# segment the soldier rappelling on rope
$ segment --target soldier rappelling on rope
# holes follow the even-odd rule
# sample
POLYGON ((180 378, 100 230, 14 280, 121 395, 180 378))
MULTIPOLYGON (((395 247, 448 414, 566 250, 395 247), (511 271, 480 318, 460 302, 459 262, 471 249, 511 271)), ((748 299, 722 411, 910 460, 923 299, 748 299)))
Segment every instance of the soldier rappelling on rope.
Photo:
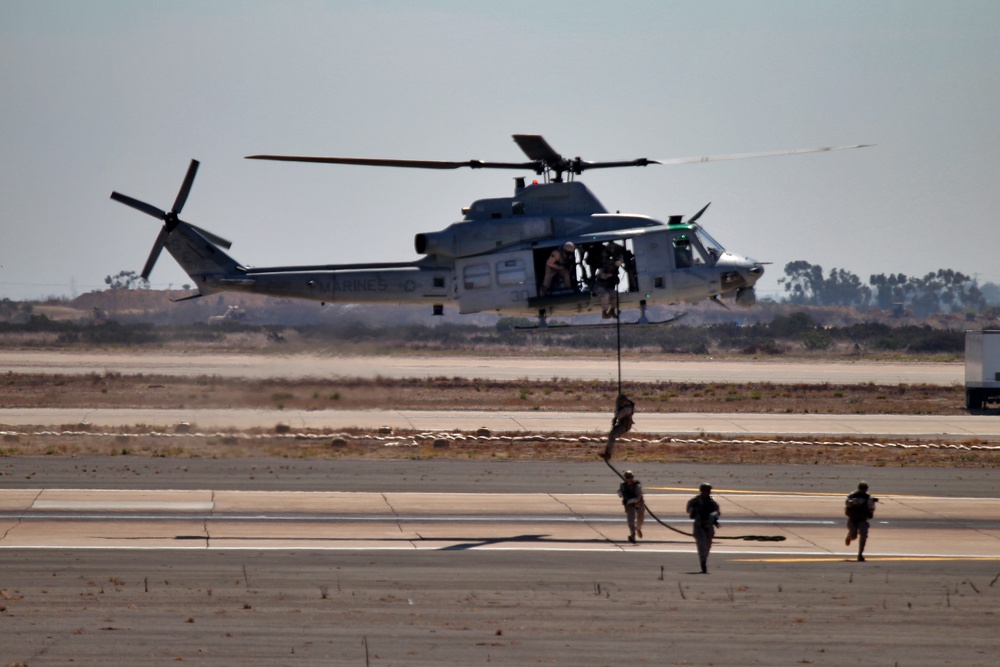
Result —
POLYGON ((611 460, 615 444, 616 439, 631 430, 633 423, 633 417, 635 408, 635 404, 624 394, 619 394, 616 401, 616 405, 612 422, 612 427, 609 433, 605 449, 599 456, 607 461, 611 460))

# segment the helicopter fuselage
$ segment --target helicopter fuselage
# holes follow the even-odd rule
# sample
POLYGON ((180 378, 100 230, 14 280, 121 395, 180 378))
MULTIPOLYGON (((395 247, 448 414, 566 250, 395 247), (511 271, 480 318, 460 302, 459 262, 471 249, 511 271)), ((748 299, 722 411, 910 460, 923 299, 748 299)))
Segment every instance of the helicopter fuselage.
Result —
MULTIPOLYGON (((668 225, 647 216, 609 213, 581 182, 557 182, 519 187, 514 197, 479 200, 465 210, 465 218, 438 232, 417 234, 415 248, 426 256, 413 263, 310 266, 306 267, 242 267, 233 262, 225 269, 191 273, 202 295, 220 291, 238 291, 332 303, 371 304, 429 304, 439 313, 445 304, 456 304, 460 313, 491 312, 508 315, 584 315, 601 311, 601 302, 593 287, 593 268, 586 263, 589 253, 614 251, 623 257, 615 299, 619 309, 700 301, 736 293, 738 304, 753 304, 753 285, 764 271, 759 263, 724 251, 699 225, 674 219, 668 225), (568 241, 575 245, 569 268, 570 284, 556 284, 548 293, 542 288, 545 260, 568 241)), ((226 255, 213 243, 193 230, 194 244, 187 234, 172 234, 164 245, 183 267, 192 265, 192 257, 220 259, 226 255)))

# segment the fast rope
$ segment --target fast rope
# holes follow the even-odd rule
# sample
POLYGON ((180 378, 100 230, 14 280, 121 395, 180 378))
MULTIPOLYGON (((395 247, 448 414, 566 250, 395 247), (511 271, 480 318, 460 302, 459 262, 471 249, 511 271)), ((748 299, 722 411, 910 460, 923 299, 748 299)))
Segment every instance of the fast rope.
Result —
POLYGON ((617 339, 617 356, 618 378, 618 395, 622 395, 622 382, 621 359, 621 321, 620 316, 621 312, 620 305, 620 293, 618 290, 616 284, 615 293, 616 329, 617 339))
MULTIPOLYGON (((785 536, 778 535, 774 536, 751 535, 731 536, 723 536, 715 535, 712 540, 719 540, 723 539, 768 542, 777 542, 786 540, 785 536)), ((666 523, 659 518, 643 500, 645 507, 645 511, 659 524, 672 531, 693 538, 693 534, 678 529, 666 523)), ((624 482, 626 478, 609 462, 611 461, 605 458, 605 462, 612 471, 624 482)))
MULTIPOLYGON (((617 341, 618 395, 622 395, 622 382, 621 359, 622 348, 621 343, 621 321, 620 294, 616 285, 615 293, 616 329, 617 341)), ((750 541, 785 541, 785 536, 774 536, 744 535, 742 536, 716 536, 712 539, 728 539, 750 541)), ((693 537, 692 533, 685 532, 670 525, 659 519, 649 506, 643 501, 647 513, 659 524, 672 531, 689 537, 693 537)), ((610 455, 603 459, 610 469, 624 482, 625 478, 610 462, 610 455)))

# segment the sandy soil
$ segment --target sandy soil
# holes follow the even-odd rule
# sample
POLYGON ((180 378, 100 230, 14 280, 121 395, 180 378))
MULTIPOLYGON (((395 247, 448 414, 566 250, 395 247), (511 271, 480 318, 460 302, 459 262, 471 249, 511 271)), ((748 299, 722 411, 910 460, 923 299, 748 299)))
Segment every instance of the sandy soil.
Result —
MULTIPOLYGON (((189 377, 96 373, 88 375, 12 374, 0 378, 3 390, 2 407, 119 407, 287 408, 296 410, 382 408, 434 410, 466 405, 484 408, 553 411, 611 411, 617 389, 616 382, 565 380, 536 383, 455 378, 370 379, 336 378, 329 380, 269 378, 263 380, 214 376, 189 377)), ((658 383, 631 383, 629 391, 643 412, 749 412, 851 414, 966 414, 963 389, 955 386, 914 385, 886 386, 870 384, 835 385, 754 383, 750 384, 662 382, 658 383)))
POLYGON ((5 630, 4 664, 31 666, 64 664, 139 665, 564 665, 571 666, 652 665, 930 665, 996 666, 996 611, 1000 598, 996 563, 875 562, 719 563, 708 576, 696 575, 695 555, 606 554, 571 560, 552 553, 445 552, 404 554, 295 552, 279 551, 180 553, 154 551, 126 558, 118 552, 33 552, 27 568, 23 552, 0 551, 0 565, 8 582, 0 591, 0 612, 5 630))

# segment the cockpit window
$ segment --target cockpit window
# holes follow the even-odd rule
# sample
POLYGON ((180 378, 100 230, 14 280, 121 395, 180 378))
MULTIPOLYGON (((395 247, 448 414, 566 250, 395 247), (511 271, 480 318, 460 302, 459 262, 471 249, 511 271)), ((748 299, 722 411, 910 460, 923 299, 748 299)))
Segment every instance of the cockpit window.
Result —
POLYGON ((705 230, 698 228, 695 232, 696 236, 709 256, 709 264, 713 266, 725 251, 723 247, 710 236, 705 230))
POLYGON ((725 251, 717 242, 702 229, 692 226, 692 227, 673 237, 672 243, 675 266, 680 269, 701 265, 714 266, 725 251))

